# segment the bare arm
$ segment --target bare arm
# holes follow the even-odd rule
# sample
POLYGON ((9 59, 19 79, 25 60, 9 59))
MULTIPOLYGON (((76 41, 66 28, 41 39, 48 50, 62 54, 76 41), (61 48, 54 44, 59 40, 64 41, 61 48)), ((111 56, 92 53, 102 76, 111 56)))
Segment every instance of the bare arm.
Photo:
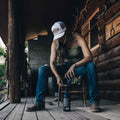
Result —
POLYGON ((69 69, 65 75, 66 78, 68 78, 71 76, 72 78, 74 75, 74 71, 75 67, 78 67, 83 66, 87 63, 91 61, 92 61, 92 56, 90 50, 87 45, 86 42, 83 37, 78 34, 76 37, 77 41, 77 45, 81 47, 84 57, 83 59, 73 64, 69 69))
POLYGON ((84 58, 76 63, 75 64, 76 67, 78 67, 82 66, 91 61, 92 61, 92 55, 89 48, 88 47, 84 38, 78 34, 76 37, 77 39, 77 45, 81 47, 84 57, 84 58))
POLYGON ((51 50, 50 61, 50 65, 51 69, 57 80, 57 84, 60 85, 61 85, 62 80, 61 79, 60 75, 58 73, 55 65, 56 55, 56 41, 54 41, 51 46, 51 50))

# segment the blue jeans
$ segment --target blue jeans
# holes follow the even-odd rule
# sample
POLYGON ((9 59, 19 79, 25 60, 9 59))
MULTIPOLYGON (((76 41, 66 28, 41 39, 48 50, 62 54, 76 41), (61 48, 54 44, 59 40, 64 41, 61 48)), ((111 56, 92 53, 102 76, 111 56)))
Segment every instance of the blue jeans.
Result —
MULTIPOLYGON (((96 70, 95 67, 94 63, 90 62, 85 66, 75 68, 74 72, 75 74, 75 76, 83 75, 86 74, 87 76, 88 89, 89 95, 89 100, 90 104, 94 103, 95 102, 99 102, 100 96, 97 80, 96 70)), ((45 94, 47 81, 49 76, 53 75, 51 70, 50 67, 51 66, 43 66, 39 68, 38 79, 36 91, 36 97, 35 104, 39 105, 40 104, 44 104, 45 98, 45 94)), ((66 63, 62 65, 56 66, 58 73, 60 76, 64 76, 64 75, 70 67, 73 64, 71 63, 66 63)))
POLYGON ((54 94, 56 98, 57 96, 58 98, 58 88, 57 81, 54 75, 52 78, 53 84, 54 93, 56 94, 54 94))

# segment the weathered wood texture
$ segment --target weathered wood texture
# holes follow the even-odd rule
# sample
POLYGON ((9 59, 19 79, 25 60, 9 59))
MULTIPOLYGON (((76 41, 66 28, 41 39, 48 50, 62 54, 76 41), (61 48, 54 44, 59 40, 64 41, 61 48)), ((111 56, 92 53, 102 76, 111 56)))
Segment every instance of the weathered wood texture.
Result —
POLYGON ((95 62, 97 67, 98 79, 100 82, 99 81, 100 90, 108 91, 110 92, 106 92, 103 94, 102 92, 101 96, 106 99, 109 98, 113 100, 119 100, 120 98, 118 94, 119 94, 120 94, 120 92, 118 93, 117 90, 120 90, 120 33, 115 36, 114 36, 106 42, 106 46, 107 50, 105 53, 99 54, 98 52, 98 55, 94 58, 94 62, 95 62), (112 91, 109 91, 110 90, 112 91), (111 96, 113 97, 110 97, 111 96))
MULTIPOLYGON (((23 98, 22 100, 21 98, 21 103, 16 105, 17 104, 11 104, 9 105, 5 108, 0 111, 0 120, 119 120, 120 116, 119 111, 120 113, 120 102, 116 102, 103 100, 102 99, 100 105, 102 109, 102 112, 98 113, 92 113, 90 110, 89 106, 85 107, 83 107, 79 100, 72 100, 71 103, 71 111, 69 112, 63 112, 63 107, 61 103, 59 108, 57 105, 57 102, 54 102, 53 101, 53 98, 46 98, 46 104, 45 102, 46 108, 47 109, 40 111, 30 112, 26 112, 25 109, 25 107, 30 106, 33 104, 33 98, 23 98), (53 102, 54 105, 50 105, 49 102, 53 102)), ((88 102, 87 100, 87 105, 89 105, 88 102)))
POLYGON ((120 33, 118 33, 118 34, 114 36, 109 40, 106 42, 106 46, 107 50, 108 50, 119 45, 120 45, 120 33))
POLYGON ((83 13, 83 15, 84 19, 81 20, 78 26, 77 30, 78 32, 81 31, 81 26, 87 21, 94 11, 98 8, 102 9, 103 5, 109 0, 100 0, 102 1, 96 0, 91 0, 90 2, 89 0, 87 7, 87 11, 83 13))
MULTIPOLYGON (((106 41, 105 41, 105 46, 104 46, 106 50, 106 52, 109 52, 109 50, 111 50, 112 48, 117 47, 118 45, 120 45, 120 33, 118 33, 117 35, 114 36, 110 39, 106 41)), ((102 52, 102 46, 101 45, 97 48, 93 50, 92 50, 92 55, 93 55, 93 57, 96 57, 97 56, 98 57, 99 55, 103 54, 103 52, 104 52, 104 54, 106 54, 104 51, 102 52)), ((119 53, 116 53, 116 51, 113 54, 115 53, 115 54, 119 54, 119 53)))
POLYGON ((9 0, 8 1, 8 29, 8 33, 9 55, 9 90, 10 102, 12 103, 16 102, 20 102, 20 79, 22 75, 23 70, 24 52, 24 36, 23 31, 24 33, 23 26, 23 20, 19 19, 24 16, 21 15, 22 10, 21 9, 21 2, 23 1, 9 0))
MULTIPOLYGON (((108 20, 109 20, 116 14, 120 11, 120 6, 119 8, 120 4, 120 1, 119 0, 115 0, 118 1, 109 8, 109 9, 104 12, 104 16, 103 14, 98 20, 98 24, 97 22, 98 27, 102 28, 106 23, 108 20)), ((108 4, 107 8, 109 6, 108 4)), ((99 2, 101 2, 100 0, 99 2)), ((109 2, 110 2, 110 1, 109 0, 109 2)), ((104 3, 104 5, 105 5, 105 4, 104 3)))
POLYGON ((119 57, 120 55, 120 51, 119 53, 120 49, 120 46, 118 44, 118 46, 112 49, 107 52, 105 52, 105 53, 98 56, 94 58, 94 61, 96 65, 101 62, 105 62, 107 60, 111 59, 115 57, 119 57))
POLYGON ((98 74, 98 79, 101 80, 109 80, 120 79, 120 68, 116 68, 118 69, 114 69, 112 70, 106 71, 99 73, 98 74))
POLYGON ((108 20, 108 22, 105 26, 105 39, 107 40, 116 34, 120 32, 120 28, 119 30, 120 26, 119 27, 120 22, 120 12, 118 12, 113 18, 112 16, 112 20, 111 18, 109 22, 108 20))
POLYGON ((18 31, 18 26, 16 22, 16 18, 15 11, 16 11, 15 6, 15 1, 13 0, 8 0, 8 12, 9 10, 8 17, 8 34, 9 50, 9 90, 10 102, 12 103, 16 102, 20 102, 20 81, 19 66, 19 46, 18 48, 19 44, 18 31))
POLYGON ((17 104, 11 104, 9 105, 3 109, 2 110, 1 112, 0 110, 0 120, 5 120, 11 112, 15 109, 16 105, 17 104))
POLYGON ((116 57, 115 57, 105 61, 106 62, 101 62, 97 64, 97 71, 98 73, 110 70, 117 68, 119 68, 120 64, 120 56, 116 57), (106 68, 106 66, 107 66, 107 67, 106 68))
POLYGON ((109 99, 114 101, 115 100, 119 101, 120 99, 120 91, 110 90, 102 90, 100 91, 102 98, 106 99, 110 98, 109 99))
POLYGON ((22 102, 16 105, 16 106, 11 113, 12 114, 9 114, 7 118, 4 120, 22 120, 24 109, 25 111, 26 98, 25 98, 20 101, 22 102))
MULTIPOLYGON (((24 110, 22 120, 31 120, 29 119, 33 120, 37 120, 36 112, 32 112, 30 113, 24 110)), ((33 100, 34 99, 31 98, 27 99, 27 101, 25 107, 25 108, 29 106, 32 106, 33 104, 33 100)))
POLYGON ((4 103, 0 104, 0 111, 6 107, 6 106, 10 104, 9 101, 5 101, 4 103))
POLYGON ((103 90, 107 89, 108 90, 115 90, 113 91, 118 90, 120 90, 120 80, 118 79, 114 80, 111 80, 107 81, 109 80, 99 81, 100 89, 103 90), (115 86, 115 88, 112 87, 115 86))
POLYGON ((120 33, 119 31, 120 27, 118 27, 119 25, 118 16, 119 18, 120 4, 120 0, 116 0, 115 3, 111 3, 111 1, 104 1, 104 0, 93 2, 93 0, 90 0, 87 9, 88 10, 85 14, 84 20, 78 25, 80 25, 79 28, 83 25, 96 9, 98 6, 99 8, 99 15, 97 23, 98 29, 98 42, 99 46, 94 49, 91 50, 94 59, 93 60, 97 67, 97 71, 99 83, 101 91, 107 91, 103 94, 104 96, 104 98, 108 98, 110 99, 111 97, 109 95, 114 93, 114 97, 111 98, 118 100, 119 97, 117 96, 119 92, 118 92, 120 89, 120 53, 120 33), (117 34, 110 34, 111 30, 111 29, 113 30, 116 29, 117 26, 117 31, 119 32, 114 32, 117 34), (109 36, 107 41, 106 38, 107 33, 109 36), (107 31, 108 27, 110 27, 109 30, 110 31, 107 31), (93 7, 95 4, 96 2, 96 5, 93 9, 93 7), (113 29, 111 25, 113 25, 114 29, 113 29), (91 7, 90 5, 91 3, 91 7), (106 5, 106 9, 105 7, 106 5), (107 92, 108 91, 110 92, 107 92))

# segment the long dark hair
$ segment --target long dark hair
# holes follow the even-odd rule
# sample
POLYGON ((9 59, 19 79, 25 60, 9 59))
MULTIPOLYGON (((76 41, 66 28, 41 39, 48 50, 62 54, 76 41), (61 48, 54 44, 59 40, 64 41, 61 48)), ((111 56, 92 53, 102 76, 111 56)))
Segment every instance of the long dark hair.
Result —
POLYGON ((66 49, 67 49, 69 44, 74 38, 73 34, 70 32, 66 31, 65 34, 65 43, 62 42, 58 40, 57 54, 57 59, 59 60, 57 60, 59 64, 63 64, 66 54, 66 49))

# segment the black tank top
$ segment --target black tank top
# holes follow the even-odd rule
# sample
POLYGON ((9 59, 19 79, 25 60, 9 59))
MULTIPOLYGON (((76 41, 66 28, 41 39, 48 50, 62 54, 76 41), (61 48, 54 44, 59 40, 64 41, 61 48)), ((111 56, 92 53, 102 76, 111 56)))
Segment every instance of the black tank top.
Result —
POLYGON ((74 63, 80 61, 82 58, 83 60, 83 53, 81 47, 78 47, 77 45, 77 41, 78 40, 74 39, 74 44, 72 48, 67 48, 65 51, 65 57, 64 61, 66 62, 70 62, 74 63))

